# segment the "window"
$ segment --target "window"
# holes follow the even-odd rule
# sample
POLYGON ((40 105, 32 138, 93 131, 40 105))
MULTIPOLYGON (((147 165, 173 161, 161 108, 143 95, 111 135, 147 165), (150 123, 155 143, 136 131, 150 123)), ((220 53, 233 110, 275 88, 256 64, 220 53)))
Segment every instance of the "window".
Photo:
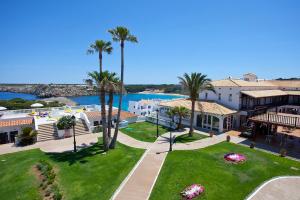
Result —
POLYGON ((209 98, 208 97, 208 93, 205 93, 205 99, 209 98))
POLYGON ((221 93, 219 93, 218 96, 218 100, 221 100, 221 93))
POLYGON ((231 103, 232 99, 232 94, 229 94, 229 100, 231 103))

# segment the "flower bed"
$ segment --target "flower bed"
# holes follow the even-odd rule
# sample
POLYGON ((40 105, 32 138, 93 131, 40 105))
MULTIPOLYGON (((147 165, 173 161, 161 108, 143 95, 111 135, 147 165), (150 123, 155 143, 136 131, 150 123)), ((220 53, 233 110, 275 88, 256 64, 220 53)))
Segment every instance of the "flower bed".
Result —
POLYGON ((227 153, 229 154, 225 154, 224 157, 225 160, 232 163, 241 163, 245 161, 246 161, 246 157, 244 155, 235 153, 227 153))
POLYGON ((181 193, 181 197, 182 195, 183 199, 187 199, 186 200, 192 199, 200 195, 205 191, 204 186, 198 184, 194 184, 190 186, 189 186, 182 192, 181 193))

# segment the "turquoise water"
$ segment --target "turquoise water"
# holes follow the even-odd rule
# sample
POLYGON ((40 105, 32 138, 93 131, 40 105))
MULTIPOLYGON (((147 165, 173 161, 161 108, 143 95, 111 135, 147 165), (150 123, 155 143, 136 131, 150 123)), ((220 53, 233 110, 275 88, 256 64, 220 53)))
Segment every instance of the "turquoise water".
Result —
MULTIPOLYGON (((129 101, 138 101, 144 99, 160 99, 167 100, 179 98, 182 98, 183 96, 168 95, 156 94, 141 94, 135 93, 133 94, 128 94, 123 96, 122 110, 128 110, 128 107, 129 101)), ((39 98, 34 95, 20 93, 4 92, 0 92, 0 100, 7 100, 15 98, 22 98, 28 100, 34 100, 39 98)), ((69 98, 77 103, 77 104, 82 105, 96 104, 100 104, 98 96, 79 96, 77 97, 71 97, 69 98)), ((119 97, 118 95, 114 95, 114 100, 113 104, 116 108, 118 105, 118 101, 119 97)))
MULTIPOLYGON (((134 93, 132 94, 128 94, 123 96, 122 106, 122 110, 128 110, 129 101, 138 101, 144 99, 159 99, 168 100, 172 99, 181 98, 185 96, 168 95, 160 94, 142 94, 134 93)), ((71 97, 70 99, 74 101, 80 105, 96 104, 100 104, 99 101, 99 97, 97 96, 81 96, 77 97, 71 97)), ((114 99, 113 106, 117 107, 118 105, 119 96, 118 95, 114 95, 114 99)))

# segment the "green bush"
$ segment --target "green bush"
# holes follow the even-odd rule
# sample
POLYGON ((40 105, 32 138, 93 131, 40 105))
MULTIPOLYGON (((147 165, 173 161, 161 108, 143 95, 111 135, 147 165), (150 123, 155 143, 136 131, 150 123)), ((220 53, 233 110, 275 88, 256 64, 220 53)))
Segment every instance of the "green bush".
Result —
POLYGON ((26 109, 31 109, 31 105, 35 103, 40 103, 44 105, 44 107, 60 107, 66 105, 57 101, 51 102, 38 101, 30 100, 26 100, 19 98, 13 98, 15 99, 7 100, 0 100, 0 106, 6 107, 9 110, 26 109))
POLYGON ((102 132, 102 126, 97 126, 93 129, 93 133, 97 133, 102 132))
POLYGON ((32 144, 36 141, 36 137, 38 133, 38 132, 31 127, 25 127, 21 130, 23 131, 17 135, 17 136, 19 140, 19 145, 23 146, 32 144))
POLYGON ((75 121, 72 118, 72 116, 64 116, 62 117, 58 120, 57 125, 58 130, 61 130, 68 129, 72 128, 73 125, 75 125, 75 121))

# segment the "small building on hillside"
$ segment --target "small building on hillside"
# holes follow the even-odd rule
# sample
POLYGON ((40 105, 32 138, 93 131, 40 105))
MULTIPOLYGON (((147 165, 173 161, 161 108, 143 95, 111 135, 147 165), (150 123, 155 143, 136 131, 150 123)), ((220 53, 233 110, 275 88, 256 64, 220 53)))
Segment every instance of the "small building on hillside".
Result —
POLYGON ((154 99, 152 100, 147 100, 133 101, 129 101, 129 105, 128 110, 129 112, 134 114, 136 115, 143 116, 147 116, 151 114, 153 112, 157 110, 158 106, 161 101, 160 99, 154 99))

